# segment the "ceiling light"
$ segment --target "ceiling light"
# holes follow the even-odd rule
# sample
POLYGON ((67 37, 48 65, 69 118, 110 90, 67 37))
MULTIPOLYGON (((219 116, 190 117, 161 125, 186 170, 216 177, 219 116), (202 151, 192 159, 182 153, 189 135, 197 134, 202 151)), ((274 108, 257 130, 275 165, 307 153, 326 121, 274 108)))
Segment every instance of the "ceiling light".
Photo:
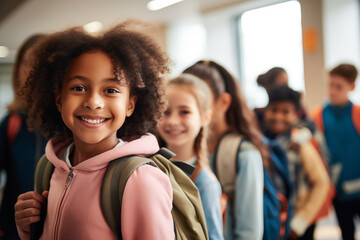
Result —
POLYGON ((103 26, 101 22, 97 21, 93 21, 95 22, 91 22, 85 25, 84 26, 84 30, 90 33, 94 33, 99 31, 101 30, 103 26))
POLYGON ((9 54, 9 49, 5 46, 0 46, 0 58, 4 58, 8 56, 9 54))
POLYGON ((156 11, 169 6, 182 1, 184 0, 151 0, 147 5, 148 9, 151 11, 156 11))

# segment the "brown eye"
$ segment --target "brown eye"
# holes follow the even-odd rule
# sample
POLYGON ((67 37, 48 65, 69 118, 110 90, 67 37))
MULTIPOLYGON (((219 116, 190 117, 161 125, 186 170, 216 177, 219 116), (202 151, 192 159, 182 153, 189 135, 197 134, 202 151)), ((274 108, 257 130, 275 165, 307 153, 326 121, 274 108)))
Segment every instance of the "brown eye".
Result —
POLYGON ((82 91, 86 91, 86 89, 82 86, 76 86, 72 88, 71 89, 71 90, 81 92, 82 91))

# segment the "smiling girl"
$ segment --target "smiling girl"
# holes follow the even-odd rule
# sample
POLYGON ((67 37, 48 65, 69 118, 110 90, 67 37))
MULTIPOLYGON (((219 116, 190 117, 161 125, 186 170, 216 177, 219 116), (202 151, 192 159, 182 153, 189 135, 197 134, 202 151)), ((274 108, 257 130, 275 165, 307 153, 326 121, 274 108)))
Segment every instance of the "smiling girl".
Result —
MULTIPOLYGON (((35 52, 36 64, 27 84, 27 98, 29 106, 29 125, 33 128, 40 128, 46 136, 51 137, 46 148, 46 156, 55 167, 50 182, 50 190, 39 194, 33 191, 20 195, 15 206, 15 219, 21 239, 30 239, 30 224, 40 221, 40 209, 46 198, 48 201, 43 233, 40 239, 118 239, 107 224, 100 207, 100 190, 104 174, 110 162, 117 158, 128 155, 139 155, 146 156, 156 153, 159 149, 156 138, 146 132, 155 128, 157 120, 164 109, 164 103, 162 95, 163 83, 161 75, 167 71, 167 59, 150 39, 142 34, 128 29, 133 26, 125 22, 98 36, 92 36, 76 28, 50 35, 35 52)), ((171 214, 172 204, 172 188, 168 178, 160 169, 147 165, 142 165, 129 178, 123 195, 121 218, 121 232, 123 239, 174 239, 174 228, 171 214)))
POLYGON ((208 86, 200 79, 190 74, 182 74, 182 75, 170 81, 166 89, 166 94, 168 102, 168 108, 165 112, 164 117, 158 124, 158 131, 162 140, 165 142, 166 147, 176 154, 174 160, 185 162, 196 167, 191 177, 199 191, 205 215, 209 239, 223 239, 222 230, 222 223, 220 207, 221 188, 220 184, 211 170, 208 162, 206 138, 207 138, 207 127, 210 122, 212 113, 211 110, 211 92, 208 86))

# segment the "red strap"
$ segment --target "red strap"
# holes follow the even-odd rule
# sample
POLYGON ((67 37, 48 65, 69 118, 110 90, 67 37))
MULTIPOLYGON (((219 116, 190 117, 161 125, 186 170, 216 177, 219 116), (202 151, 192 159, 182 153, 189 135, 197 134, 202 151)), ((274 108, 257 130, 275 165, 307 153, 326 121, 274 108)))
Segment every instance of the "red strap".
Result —
POLYGON ((288 201, 286 197, 282 194, 278 192, 277 195, 278 200, 279 198, 280 206, 280 224, 281 222, 280 231, 280 236, 284 236, 286 231, 286 223, 288 216, 288 201))
POLYGON ((22 120, 22 119, 19 115, 15 114, 11 114, 9 117, 7 128, 7 133, 8 141, 10 145, 14 142, 15 138, 19 131, 21 126, 22 120))
POLYGON ((324 132, 324 128, 323 115, 323 107, 321 106, 317 106, 313 109, 312 114, 312 118, 318 130, 321 130, 319 131, 324 132))
POLYGON ((359 135, 360 135, 360 105, 353 105, 352 110, 352 120, 355 127, 359 135))

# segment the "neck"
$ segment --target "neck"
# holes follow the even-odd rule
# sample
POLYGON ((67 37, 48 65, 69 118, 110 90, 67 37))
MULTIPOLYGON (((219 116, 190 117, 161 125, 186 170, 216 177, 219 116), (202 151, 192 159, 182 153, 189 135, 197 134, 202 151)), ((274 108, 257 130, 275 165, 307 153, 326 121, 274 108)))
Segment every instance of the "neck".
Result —
POLYGON ((208 145, 208 150, 209 154, 211 154, 215 152, 217 145, 220 139, 224 134, 230 130, 230 128, 226 122, 225 118, 224 121, 223 120, 222 124, 217 124, 215 128, 215 126, 213 126, 209 134, 207 143, 208 145))
POLYGON ((195 153, 193 147, 194 144, 192 140, 191 142, 181 145, 167 145, 167 148, 176 154, 176 156, 172 159, 179 161, 186 161, 191 158, 195 156, 195 153))
POLYGON ((105 144, 98 144, 100 143, 94 144, 89 144, 78 141, 77 142, 74 138, 75 146, 74 155, 72 161, 72 165, 75 166, 80 163, 86 160, 98 155, 111 149, 115 147, 118 143, 118 139, 117 138, 105 144))
POLYGON ((343 107, 349 104, 349 102, 351 101, 347 100, 346 101, 334 104, 330 104, 337 107, 343 107))

